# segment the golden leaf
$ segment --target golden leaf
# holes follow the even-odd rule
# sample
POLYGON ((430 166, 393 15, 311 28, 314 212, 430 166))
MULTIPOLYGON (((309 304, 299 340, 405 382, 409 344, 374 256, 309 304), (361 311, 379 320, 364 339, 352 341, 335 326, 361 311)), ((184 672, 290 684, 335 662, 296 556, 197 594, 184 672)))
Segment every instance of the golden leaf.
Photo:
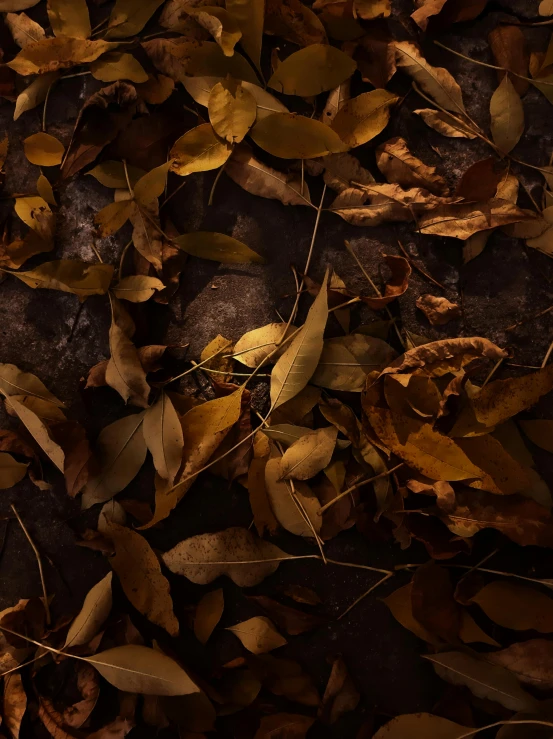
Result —
POLYGON ((244 87, 234 80, 228 79, 218 83, 212 88, 208 103, 208 110, 210 122, 216 134, 231 144, 240 143, 255 121, 257 105, 254 97, 244 87))
POLYGON ((327 44, 312 44, 294 53, 281 63, 268 82, 269 87, 282 93, 308 97, 334 88, 349 78, 356 70, 356 63, 343 52, 336 48, 327 44))
POLYGON ((308 159, 338 152, 345 151, 347 147, 332 129, 316 120, 294 114, 282 113, 274 113, 257 122, 251 131, 251 136, 255 143, 270 154, 286 159, 308 159))
POLYGON ((218 138, 210 124, 202 124, 189 131, 176 141, 170 153, 170 157, 172 161, 171 171, 183 176, 196 172, 206 171, 218 168, 224 164, 232 153, 232 146, 218 138))
POLYGON ((227 263, 265 263, 263 258, 240 241, 224 234, 199 231, 178 236, 173 242, 185 252, 196 257, 227 263))

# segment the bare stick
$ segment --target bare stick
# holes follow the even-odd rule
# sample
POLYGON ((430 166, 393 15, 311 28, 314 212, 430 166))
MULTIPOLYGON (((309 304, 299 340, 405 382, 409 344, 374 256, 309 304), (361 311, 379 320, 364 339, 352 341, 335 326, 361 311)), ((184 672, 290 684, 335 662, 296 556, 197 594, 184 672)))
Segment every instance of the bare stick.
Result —
POLYGON ((44 608, 45 610, 46 624, 50 626, 51 620, 51 616, 49 607, 48 596, 45 581, 41 556, 35 544, 14 505, 12 503, 11 507, 21 527, 33 550, 36 558, 41 582, 43 592, 44 608))
POLYGON ((344 617, 358 604, 378 587, 385 582, 391 578, 394 574, 387 574, 378 581, 366 591, 358 598, 339 616, 337 620, 340 620, 344 617))
POLYGON ((350 494, 355 490, 365 485, 387 476, 388 476, 405 464, 401 463, 391 469, 357 483, 353 485, 338 495, 319 509, 319 515, 323 513, 338 501, 344 497, 350 494))

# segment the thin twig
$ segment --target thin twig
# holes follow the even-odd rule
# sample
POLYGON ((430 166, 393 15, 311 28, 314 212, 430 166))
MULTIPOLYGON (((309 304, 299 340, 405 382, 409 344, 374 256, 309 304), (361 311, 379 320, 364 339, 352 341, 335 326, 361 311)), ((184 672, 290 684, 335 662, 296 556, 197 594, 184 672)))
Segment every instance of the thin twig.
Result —
POLYGON ((445 291, 447 289, 442 284, 435 279, 428 273, 414 262, 400 241, 398 239, 397 243, 404 256, 412 267, 430 281, 441 289, 445 291))
POLYGON ((553 350, 553 341, 549 346, 541 366, 542 370, 546 366, 551 354, 553 350))
POLYGON ((370 478, 361 481, 353 485, 335 497, 319 509, 318 513, 322 515, 325 511, 341 499, 361 487, 377 480, 388 476, 404 465, 404 463, 400 463, 394 467, 370 478))
POLYGON ((553 310, 553 304, 547 308, 527 318, 525 318, 510 326, 505 329, 507 331, 511 331, 528 322, 547 314, 553 310))
POLYGON ((48 595, 46 587, 41 556, 35 544, 14 505, 12 503, 11 507, 26 537, 34 552, 36 558, 42 587, 45 613, 46 624, 50 626, 51 620, 51 616, 50 612, 48 595))
POLYGON ((482 385, 483 388, 491 379, 500 366, 503 362, 505 358, 506 357, 502 357, 496 362, 485 379, 482 385))
POLYGON ((220 178, 224 171, 228 160, 220 167, 214 181, 210 193, 208 201, 208 206, 213 206, 213 200, 216 188, 220 178))
POLYGON ((391 573, 386 575, 374 584, 358 598, 339 616, 337 620, 340 620, 344 617, 357 605, 365 598, 377 588, 392 577, 393 577, 393 573, 391 573))
MULTIPOLYGON (((509 572, 477 567, 477 571, 499 576, 510 577, 521 580, 538 584, 550 589, 553 585, 553 581, 543 580, 528 577, 509 572)), ((440 566, 456 569, 474 570, 476 568, 470 565, 452 564, 443 561, 440 566)), ((417 568, 422 566, 426 563, 413 563, 409 564, 397 565, 395 567, 396 571, 407 569, 417 568)))

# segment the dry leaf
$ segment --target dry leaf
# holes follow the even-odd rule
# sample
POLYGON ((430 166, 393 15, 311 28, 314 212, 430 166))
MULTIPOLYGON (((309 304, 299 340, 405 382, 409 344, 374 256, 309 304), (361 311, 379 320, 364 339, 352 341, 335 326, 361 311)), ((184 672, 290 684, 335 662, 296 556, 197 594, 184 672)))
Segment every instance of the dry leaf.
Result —
POLYGON ((194 621, 194 633, 199 642, 205 645, 221 618, 224 608, 224 597, 222 589, 218 589, 205 594, 200 601, 196 610, 194 621))
POLYGON ((453 319, 458 318, 461 314, 461 310, 459 306, 443 297, 435 296, 428 294, 423 294, 416 300, 416 306, 425 314, 431 325, 444 325, 453 319))
POLYGON ((62 37, 64 36, 76 38, 87 39, 91 33, 91 27, 88 9, 86 0, 48 0, 47 7, 50 23, 55 36, 62 37))
POLYGON ((105 54, 99 59, 91 63, 90 68, 93 77, 103 82, 114 82, 118 80, 129 80, 135 83, 146 83, 149 79, 147 73, 135 57, 130 54, 116 51, 105 54))
POLYGON ((11 395, 6 401, 9 407, 19 418, 44 452, 56 466, 60 471, 64 471, 65 456, 63 450, 52 438, 48 428, 36 414, 15 396, 11 395))
MULTIPOLYGON (((529 57, 526 47, 525 37, 521 29, 515 25, 506 25, 500 24, 491 30, 488 35, 488 39, 494 58, 495 63, 504 69, 496 71, 500 83, 504 77, 508 76, 504 70, 508 70, 523 76, 529 77, 529 57)), ((512 75, 511 81, 517 93, 521 96, 525 94, 529 87, 529 82, 519 76, 512 75)))
POLYGON ((311 380, 313 384, 335 390, 342 390, 352 392, 361 392, 364 387, 366 377, 370 372, 382 369, 390 363, 395 356, 394 350, 385 342, 379 339, 359 334, 351 334, 346 336, 329 339, 324 342, 323 349, 317 368, 311 380))
POLYGON ((353 7, 354 15, 365 20, 371 20, 384 17, 389 17, 391 13, 391 0, 353 0, 353 7))
POLYGON ((301 634, 311 630, 321 625, 325 621, 321 617, 291 608, 265 596, 248 596, 249 600, 255 603, 267 612, 279 628, 293 636, 301 634))
POLYGON ((438 15, 448 0, 422 0, 417 3, 417 8, 411 15, 411 17, 424 32, 427 29, 430 17, 438 15))
POLYGON ((249 146, 243 144, 235 148, 225 167, 225 174, 250 194, 272 199, 276 199, 285 205, 311 205, 309 190, 306 183, 302 192, 301 178, 296 174, 288 174, 282 173, 262 163, 254 157, 249 146))
POLYGON ((226 629, 237 636, 245 648, 254 654, 264 654, 282 646, 287 643, 286 639, 279 634, 272 623, 268 618, 258 616, 237 624, 226 629))
POLYGON ((326 427, 309 432, 301 437, 288 448, 280 461, 280 472, 282 479, 307 480, 314 476, 325 468, 329 463, 335 448, 337 437, 337 430, 333 427, 326 427))
POLYGON ((19 74, 25 76, 32 74, 41 74, 67 68, 94 61, 104 53, 113 49, 118 45, 102 40, 88 40, 64 36, 55 38, 45 38, 29 44, 23 49, 18 54, 8 65, 12 69, 19 74))
POLYGON ((25 48, 27 45, 45 38, 45 31, 40 25, 30 18, 24 13, 7 13, 5 17, 5 22, 9 29, 15 41, 21 48, 25 48))
POLYGON ((490 619, 496 623, 507 628, 521 631, 534 630, 540 633, 551 633, 553 629, 553 599, 538 590, 517 583, 504 581, 495 581, 485 586, 471 598, 471 603, 477 603, 490 619))
POLYGON ((262 717, 259 728, 256 733, 254 739, 277 739, 278 736, 284 739, 305 739, 307 733, 316 719, 303 715, 283 713, 276 714, 262 717))
POLYGON ((254 63, 259 70, 261 52, 265 9, 263 0, 227 0, 225 5, 226 9, 238 24, 242 35, 240 41, 241 44, 248 56, 254 63))
POLYGON ((551 690, 553 686, 553 672, 551 668, 551 654, 553 645, 551 641, 543 639, 534 639, 520 643, 516 643, 500 651, 488 654, 485 658, 492 663, 503 667, 515 674, 519 681, 542 690, 551 690))
POLYGON ((384 290, 384 294, 378 297, 361 297, 362 301, 369 305, 372 310, 380 310, 398 297, 406 292, 409 280, 412 270, 408 260, 400 256, 382 254, 383 258, 390 270, 391 276, 385 286, 384 290))
POLYGON ((208 171, 222 166, 230 156, 232 149, 228 144, 217 137, 210 124, 203 124, 188 132, 178 139, 171 150, 170 155, 172 162, 171 171, 183 176, 196 172, 208 171))
POLYGON ((112 539, 115 547, 115 556, 109 560, 120 581, 125 594, 134 607, 153 623, 165 629, 171 636, 176 637, 179 633, 179 624, 174 614, 168 579, 162 574, 158 558, 146 540, 138 532, 110 521, 104 532, 112 539))
POLYGON ((220 233, 201 231, 196 231, 179 236, 173 240, 176 245, 186 253, 196 257, 226 263, 264 263, 265 259, 235 238, 220 233))
POLYGON ((110 358, 106 370, 106 383, 120 394, 124 401, 143 408, 147 407, 150 388, 146 380, 146 373, 143 368, 136 349, 131 339, 135 329, 133 321, 117 299, 112 297, 111 301, 112 311, 112 321, 109 334, 110 358))
POLYGON ((153 457, 154 465, 159 476, 168 482, 172 484, 181 466, 184 442, 182 428, 179 417, 168 395, 162 392, 157 400, 145 413, 143 425, 143 431, 145 443, 153 457))
POLYGON ((54 83, 60 76, 60 72, 49 72, 36 77, 17 97, 14 114, 14 121, 18 119, 23 113, 34 108, 40 104, 45 100, 49 90, 54 83))
POLYGON ((9 489, 15 485, 24 478, 27 472, 28 464, 17 462, 12 455, 4 452, 0 452, 0 489, 9 489))
POLYGON ((286 159, 310 159, 338 152, 345 151, 347 147, 333 130, 319 121, 292 113, 274 113, 257 122, 251 131, 251 137, 257 145, 272 155, 286 159))
POLYGON ((87 644, 97 634, 107 618, 112 608, 112 573, 110 572, 93 587, 86 596, 81 610, 70 625, 63 648, 69 648, 87 644))
POLYGON ((326 688, 318 712, 319 718, 328 723, 333 724, 345 713, 354 710, 357 706, 361 697, 359 693, 356 689, 345 664, 341 657, 339 657, 334 660, 326 688))
POLYGON ((259 538, 246 529, 235 527, 217 533, 199 535, 183 541, 163 555, 163 561, 172 572, 183 575, 193 582, 199 584, 208 584, 225 573, 240 587, 252 587, 277 570, 280 561, 291 557, 274 545, 259 538))
POLYGON ((296 330, 295 326, 288 326, 284 323, 272 323, 248 332, 239 339, 234 348, 233 356, 236 360, 249 367, 255 368, 272 353, 272 358, 278 358, 279 354, 276 352, 277 344, 296 330))
POLYGON ((397 102, 398 97, 383 89, 377 89, 360 95, 347 101, 340 109, 331 124, 332 128, 349 148, 359 146, 369 141, 380 133, 386 126, 389 120, 391 106, 397 102))
POLYGON ((109 19, 108 29, 106 35, 107 38, 126 38, 138 34, 144 27, 150 18, 163 2, 163 0, 142 0, 138 3, 134 0, 116 0, 109 19))
POLYGON ((428 738, 433 737, 437 739, 458 739, 472 730, 468 727, 460 725, 445 718, 427 713, 415 713, 396 717, 380 728, 374 736, 374 739, 419 739, 423 736, 428 738))
POLYGON ((105 295, 109 289, 114 270, 113 265, 103 264, 91 264, 76 260, 62 259, 42 264, 33 270, 22 272, 12 272, 13 275, 33 289, 51 289, 71 293, 78 296, 81 302, 91 295, 105 295))
POLYGON ((215 6, 210 6, 202 5, 197 8, 188 7, 187 12, 204 28, 210 33, 222 50, 225 56, 230 57, 234 55, 234 47, 241 38, 242 33, 238 24, 234 17, 225 9, 215 6))
POLYGON ((467 125, 464 125, 463 122, 453 117, 442 111, 430 109, 419 109, 412 112, 419 115, 428 126, 442 135, 452 138, 461 138, 472 139, 476 138, 476 134, 471 132, 467 125))
POLYGON ((208 110, 210 122, 216 134, 231 144, 236 144, 242 141, 256 119, 257 104, 252 94, 235 80, 227 79, 216 84, 211 91, 208 103, 208 110))
POLYGON ((139 471, 145 461, 147 449, 142 430, 142 425, 144 418, 144 413, 130 415, 118 420, 107 426, 102 430, 97 440, 94 451, 98 462, 99 472, 89 480, 84 491, 82 504, 85 509, 97 503, 109 500, 128 485, 139 471))
POLYGON ((465 113, 461 89, 455 80, 447 70, 441 67, 433 67, 425 60, 417 46, 410 42, 404 41, 395 43, 396 53, 396 60, 398 67, 411 77, 419 87, 441 107, 456 114, 465 113))
POLYGON ((281 63, 276 71, 269 80, 268 86, 282 93, 307 97, 315 95, 333 89, 346 80, 356 71, 356 63, 343 52, 336 48, 327 44, 312 44, 294 53, 281 63))
POLYGON ((4 678, 3 705, 3 720, 13 739, 19 739, 20 733, 21 723, 26 711, 27 705, 27 696, 23 684, 21 675, 17 673, 11 673, 4 678))
POLYGON ((404 187, 422 187, 437 195, 447 195, 449 191, 446 181, 440 175, 436 174, 436 168, 428 166, 410 152, 406 141, 400 137, 396 137, 380 145, 376 151, 376 158, 377 166, 390 183, 396 183, 404 187))
POLYGON ((502 153, 508 153, 515 147, 524 132, 524 109, 519 96, 508 75, 505 75, 493 95, 490 101, 491 131, 494 142, 502 153))
POLYGON ((160 291, 165 288, 164 284, 158 278, 141 275, 133 275, 122 278, 116 285, 113 286, 112 291, 116 298, 127 300, 134 303, 144 302, 150 299, 154 295, 156 291, 160 291))
POLYGON ((315 532, 320 531, 322 521, 318 512, 320 507, 318 499, 305 482, 299 481, 293 483, 282 480, 281 456, 275 455, 268 460, 265 469, 265 483, 269 501, 276 519, 281 526, 294 535, 312 538, 315 532))
POLYGON ((327 43, 326 33, 322 22, 312 10, 298 0, 266 0, 264 32, 282 37, 286 40, 303 47, 315 44, 327 43))
POLYGON ((421 215, 419 219, 419 229, 421 233, 462 239, 466 239, 478 232, 522 221, 532 220, 535 216, 518 208, 514 203, 498 198, 493 198, 486 202, 448 204, 439 206, 428 212, 421 215))

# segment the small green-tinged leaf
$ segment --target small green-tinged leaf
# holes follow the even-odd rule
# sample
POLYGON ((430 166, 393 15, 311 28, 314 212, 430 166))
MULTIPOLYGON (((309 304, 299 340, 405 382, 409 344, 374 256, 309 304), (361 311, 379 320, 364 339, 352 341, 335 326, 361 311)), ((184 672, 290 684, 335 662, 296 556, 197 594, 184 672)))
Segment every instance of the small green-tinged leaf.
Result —
POLYGON ((325 156, 329 154, 345 151, 347 147, 333 130, 319 121, 292 113, 274 113, 257 122, 251 131, 251 137, 257 145, 272 155, 286 159, 308 159, 325 156))
POLYGON ((148 75, 142 66, 132 54, 115 51, 107 53, 90 65, 90 69, 93 77, 103 82, 113 82, 119 80, 129 80, 135 83, 145 83, 148 79, 148 75))
POLYGON ((282 93, 308 97, 333 89, 349 78, 355 71, 357 67, 356 62, 349 56, 335 47, 327 44, 312 44, 288 56, 279 66, 268 82, 269 87, 282 93))
POLYGON ((30 163, 42 166, 55 166, 61 163, 65 150, 63 144, 55 137, 43 132, 39 132, 30 136, 23 141, 25 155, 30 163))
POLYGON ((174 243, 181 249, 192 256, 224 263, 265 263, 263 258, 240 241, 224 234, 198 231, 182 235, 174 239, 174 243))
POLYGON ((216 134, 231 144, 240 143, 255 121, 257 105, 255 99, 241 84, 234 80, 228 79, 216 84, 211 91, 208 103, 208 111, 211 124, 216 134))
POLYGON ((376 89, 362 94, 347 101, 340 109, 332 122, 331 127, 348 147, 352 148, 364 144, 379 134, 386 126, 389 120, 391 106, 397 102, 398 97, 383 89, 376 89))
POLYGON ((232 147, 226 142, 218 138, 210 124, 202 124, 188 132, 178 139, 171 150, 170 155, 172 162, 171 171, 183 176, 193 173, 217 169, 225 163, 232 153, 232 147))
POLYGON ((28 466, 28 464, 17 462, 12 455, 4 452, 0 452, 0 489, 8 489, 12 487, 25 477, 28 466))
POLYGON ((91 295, 105 295, 109 288, 114 270, 113 265, 103 264, 92 264, 83 262, 79 260, 66 260, 62 259, 44 263, 35 269, 25 272, 12 272, 13 276, 19 279, 33 289, 52 289, 70 293, 78 296, 81 302, 91 295))

